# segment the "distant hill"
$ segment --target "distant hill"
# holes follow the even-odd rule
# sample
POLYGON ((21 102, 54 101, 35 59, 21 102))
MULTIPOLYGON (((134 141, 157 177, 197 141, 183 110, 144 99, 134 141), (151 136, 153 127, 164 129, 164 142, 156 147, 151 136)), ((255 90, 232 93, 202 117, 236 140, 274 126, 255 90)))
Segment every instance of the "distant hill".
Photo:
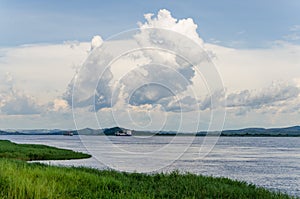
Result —
MULTIPOLYGON (((293 127, 277 128, 267 128, 269 129, 261 128, 248 128, 233 130, 225 130, 221 132, 209 132, 203 131, 195 133, 186 133, 171 131, 157 131, 159 132, 151 131, 132 131, 134 136, 147 136, 151 135, 162 136, 173 136, 177 135, 182 136, 186 135, 207 136, 205 135, 216 136, 220 135, 223 136, 291 136, 295 137, 300 136, 300 126, 291 126, 293 127)), ((110 136, 115 135, 115 133, 119 131, 130 130, 125 128, 119 127, 111 127, 113 128, 100 129, 96 129, 86 128, 78 130, 61 130, 57 129, 49 130, 45 129, 25 130, 10 130, 8 131, 0 130, 0 135, 63 135, 68 132, 72 132, 74 136, 75 135, 105 135, 110 136)))
POLYGON ((104 135, 103 132, 103 130, 102 129, 98 129, 84 128, 86 129, 81 129, 76 131, 76 130, 73 131, 74 135, 79 135, 77 134, 82 135, 104 135))
POLYGON ((222 136, 300 136, 300 126, 292 126, 294 127, 278 128, 271 128, 267 129, 263 128, 248 128, 236 130, 228 130, 222 131, 222 136))

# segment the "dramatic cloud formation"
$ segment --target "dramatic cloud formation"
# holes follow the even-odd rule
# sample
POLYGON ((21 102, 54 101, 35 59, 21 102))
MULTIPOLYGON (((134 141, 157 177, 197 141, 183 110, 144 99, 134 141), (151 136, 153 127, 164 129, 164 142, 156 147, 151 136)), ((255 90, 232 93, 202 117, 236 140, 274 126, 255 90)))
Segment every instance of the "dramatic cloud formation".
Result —
MULTIPOLYGON (((193 92, 193 89, 205 95, 206 90, 201 91, 201 85, 195 85, 193 81, 200 76, 199 70, 196 73, 196 67, 203 69, 204 73, 209 73, 213 78, 213 65, 209 60, 209 56, 203 49, 203 41, 196 32, 197 26, 191 18, 179 20, 172 17, 169 11, 165 10, 160 10, 155 18, 152 14, 145 14, 146 23, 139 23, 139 31, 132 32, 128 40, 120 40, 116 39, 103 43, 100 37, 94 37, 91 43, 91 53, 83 66, 71 83, 65 96, 66 100, 75 107, 88 107, 92 110, 99 110, 113 107, 117 104, 127 105, 119 108, 125 109, 134 106, 152 105, 153 108, 161 107, 165 111, 172 111, 176 112, 198 110, 198 100, 193 92), (116 44, 120 52, 116 52, 115 48, 116 44), (95 46, 101 46, 100 48, 95 49, 95 46)), ((214 86, 216 86, 218 81, 214 79, 214 86)), ((223 88, 220 82, 219 89, 223 88)))

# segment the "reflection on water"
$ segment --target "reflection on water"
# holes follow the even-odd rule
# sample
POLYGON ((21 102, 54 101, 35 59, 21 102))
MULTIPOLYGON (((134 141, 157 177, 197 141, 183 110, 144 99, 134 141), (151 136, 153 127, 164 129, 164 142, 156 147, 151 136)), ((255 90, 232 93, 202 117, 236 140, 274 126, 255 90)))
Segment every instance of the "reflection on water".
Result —
MULTIPOLYGON (((279 190, 292 195, 300 196, 300 137, 221 137, 211 152, 203 158, 199 158, 199 149, 203 141, 204 137, 196 137, 193 143, 182 156, 170 165, 157 171, 159 172, 175 170, 186 171, 198 174, 228 177, 232 179, 243 180, 273 190, 279 190)), ((89 146, 88 149, 93 148, 92 154, 98 153, 107 159, 92 158, 83 160, 55 161, 44 161, 48 164, 65 165, 84 166, 102 169, 109 167, 99 161, 110 159, 110 167, 117 168, 130 171, 134 170, 139 171, 143 171, 147 170, 147 163, 151 162, 151 167, 156 165, 161 166, 161 161, 172 160, 174 151, 184 149, 186 143, 191 138, 185 137, 180 137, 180 140, 170 147, 167 151, 163 151, 161 155, 157 157, 152 156, 151 160, 143 158, 143 153, 138 154, 138 151, 147 151, 156 150, 165 146, 170 142, 170 137, 166 137, 156 136, 140 141, 131 137, 108 137, 114 147, 124 149, 124 153, 112 150, 112 145, 107 143, 107 138, 103 136, 86 136, 84 143, 89 146), (123 157, 129 152, 135 152, 136 156, 123 157)), ((29 136, 1 135, 0 139, 8 139, 18 143, 28 143, 43 144, 90 153, 82 143, 78 136, 29 136)))

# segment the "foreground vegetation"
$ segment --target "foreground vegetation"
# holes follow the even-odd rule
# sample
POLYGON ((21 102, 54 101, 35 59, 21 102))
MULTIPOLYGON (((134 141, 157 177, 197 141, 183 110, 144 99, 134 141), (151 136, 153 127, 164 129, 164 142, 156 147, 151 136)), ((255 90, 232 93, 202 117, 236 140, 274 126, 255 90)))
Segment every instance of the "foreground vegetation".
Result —
POLYGON ((25 144, 19 144, 13 143, 7 140, 0 140, 0 158, 18 159, 27 161, 32 160, 58 160, 79 159, 92 157, 90 155, 78 152, 75 152, 71 150, 61 149, 60 149, 53 147, 43 145, 25 144))
POLYGON ((101 171, 95 169, 58 167, 35 163, 27 163, 23 161, 4 158, 0 158, 0 198, 101 198, 291 198, 284 194, 271 192, 265 189, 250 185, 244 182, 235 181, 225 178, 218 178, 199 176, 192 174, 179 174, 177 171, 170 174, 152 174, 152 175, 132 173, 125 173, 105 170, 101 171))

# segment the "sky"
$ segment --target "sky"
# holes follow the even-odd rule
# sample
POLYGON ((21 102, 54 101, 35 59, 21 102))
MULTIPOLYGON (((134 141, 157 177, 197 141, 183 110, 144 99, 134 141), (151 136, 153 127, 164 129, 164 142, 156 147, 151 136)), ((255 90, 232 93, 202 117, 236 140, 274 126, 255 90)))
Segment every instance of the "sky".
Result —
MULTIPOLYGON (((195 23, 199 25, 199 34, 207 41, 214 40, 218 41, 223 45, 244 48, 249 48, 264 47, 274 40, 283 39, 292 39, 293 32, 291 30, 294 25, 298 25, 300 15, 298 11, 300 4, 298 0, 278 0, 274 1, 270 0, 237 1, 235 0, 219 1, 215 0, 211 1, 170 1, 172 0, 160 1, 156 0, 147 2, 143 2, 135 0, 129 2, 125 1, 111 1, 107 2, 92 0, 87 2, 78 0, 72 1, 37 1, 33 0, 25 1, 19 1, 1 0, 0 5, 0 21, 1 25, 0 42, 0 46, 13 46, 25 44, 40 43, 60 43, 67 40, 87 41, 93 36, 99 34, 104 38, 108 37, 121 31, 136 28, 137 21, 142 20, 145 13, 155 13, 160 9, 165 8, 171 11, 175 18, 193 18, 195 23)), ((298 41, 293 41, 299 43, 299 38, 298 41)))
POLYGON ((128 128, 157 130, 157 129, 190 131, 222 128, 229 129, 248 127, 277 127, 299 125, 300 103, 300 2, 296 0, 228 1, 132 1, 112 1, 108 2, 94 1, 12 1, 0 0, 0 129, 17 129, 56 128, 69 129, 89 127, 94 128, 120 125, 128 128), (206 50, 210 65, 214 73, 214 82, 220 82, 220 85, 210 85, 210 77, 204 76, 205 81, 201 80, 201 75, 205 74, 205 67, 189 65, 175 56, 161 52, 138 52, 119 58, 100 79, 92 77, 103 72, 101 64, 88 64, 113 57, 119 52, 149 45, 149 33, 143 32, 138 37, 122 38, 132 36, 123 32, 130 30, 141 30, 154 27, 167 29, 177 32, 187 38, 182 38, 174 32, 173 36, 161 35, 174 49, 167 45, 161 47, 172 50, 197 62, 197 56, 181 51, 182 45, 178 40, 182 39, 189 43, 189 38, 206 50), (78 83, 75 92, 79 97, 74 100, 73 87, 74 82, 78 83), (90 100, 96 96, 98 102, 91 108, 90 100), (107 47, 106 58, 101 50, 102 46, 107 47), (181 102, 183 110, 179 113, 177 103, 181 102), (114 88, 117 88, 118 95, 113 97, 114 88), (107 101, 115 100, 113 108, 107 101), (213 115, 218 121, 214 127, 213 115), (199 74, 195 72, 197 67, 201 68, 199 74), (116 87, 112 86, 115 81, 119 83, 116 87), (132 67, 144 65, 138 69, 132 67), (175 93, 177 101, 172 99, 175 93), (150 64, 154 61, 160 65, 150 64), (198 113, 200 118, 194 118, 198 113))

